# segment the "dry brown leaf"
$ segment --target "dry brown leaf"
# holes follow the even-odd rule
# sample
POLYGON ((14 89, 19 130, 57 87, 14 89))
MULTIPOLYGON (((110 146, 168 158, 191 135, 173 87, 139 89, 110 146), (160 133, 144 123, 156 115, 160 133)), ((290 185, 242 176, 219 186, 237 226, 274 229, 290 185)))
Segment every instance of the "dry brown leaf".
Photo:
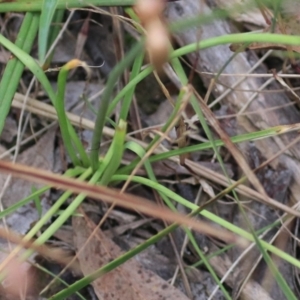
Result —
MULTIPOLYGON (((104 299, 108 300, 113 299, 151 300, 164 299, 177 299, 183 300, 188 299, 181 291, 170 285, 164 280, 151 271, 147 270, 138 262, 133 258, 116 269, 95 280, 92 284, 99 299, 104 299)), ((78 257, 83 274, 87 275, 98 269, 112 260, 123 254, 121 250, 113 241, 106 237, 102 231, 98 229, 95 234, 84 248, 81 249, 96 227, 91 221, 86 218, 78 217, 73 217, 73 226, 75 234, 74 239, 74 243, 78 250, 78 257)))

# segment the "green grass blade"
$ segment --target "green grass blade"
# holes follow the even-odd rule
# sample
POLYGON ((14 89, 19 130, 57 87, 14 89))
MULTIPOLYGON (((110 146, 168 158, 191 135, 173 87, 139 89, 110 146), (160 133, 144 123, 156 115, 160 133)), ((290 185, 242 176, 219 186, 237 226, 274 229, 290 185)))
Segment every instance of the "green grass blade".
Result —
MULTIPOLYGON (((82 194, 77 195, 70 205, 66 208, 52 224, 35 240, 34 245, 40 245, 44 243, 63 225, 70 216, 72 216, 78 207, 82 202, 85 199, 86 195, 82 193, 82 194)), ((92 184, 96 184, 99 179, 101 175, 100 172, 97 171, 92 175, 92 171, 90 167, 83 174, 80 178, 85 179, 91 175, 92 177, 88 182, 92 184)), ((60 207, 65 201, 72 193, 70 192, 66 192, 63 194, 68 196, 61 200, 62 196, 55 204, 56 208, 52 210, 53 206, 48 212, 48 217, 54 215, 58 211, 58 207, 57 202, 59 202, 60 207)), ((33 251, 27 250, 22 258, 23 259, 27 259, 33 251)), ((30 235, 27 233, 26 238, 34 234, 38 227, 39 226, 35 226, 31 231, 30 229, 30 235)))
MULTIPOLYGON (((6 117, 10 109, 12 100, 15 93, 17 89, 22 74, 24 69, 24 64, 16 58, 12 58, 7 64, 1 80, 0 87, 0 109, 1 113, 0 124, 0 135, 3 129, 6 117)), ((16 46, 22 49, 25 53, 29 53, 31 49, 37 33, 39 19, 39 15, 36 13, 26 13, 16 40, 16 46)))
MULTIPOLYGON (((74 8, 87 7, 92 5, 97 6, 131 6, 135 4, 137 0, 67 0, 69 1, 63 0, 57 0, 57 9, 67 9, 74 8)), ((0 0, 0 12, 11 12, 13 11, 18 12, 41 11, 43 7, 44 0, 12 0, 14 1, 6 0, 0 0)))
POLYGON ((80 161, 74 148, 74 145, 78 151, 83 164, 85 167, 89 167, 89 160, 87 155, 82 144, 79 139, 73 127, 68 120, 65 110, 64 102, 65 92, 67 77, 69 70, 75 68, 79 66, 81 62, 77 60, 72 60, 64 65, 61 69, 58 76, 58 88, 55 102, 55 106, 57 113, 58 118, 64 144, 71 159, 74 165, 81 165, 80 161))
MULTIPOLYGON (((24 238, 25 241, 28 240, 32 239, 35 235, 49 220, 59 209, 72 194, 72 192, 66 191, 55 203, 46 213, 31 229, 26 235, 24 238)), ((80 175, 79 179, 84 180, 88 178, 92 174, 91 169, 87 169, 80 175)), ((40 237, 44 236, 42 234, 40 237)))
POLYGON ((99 184, 104 185, 108 185, 112 177, 120 166, 124 150, 124 142, 126 137, 126 133, 127 123, 121 119, 116 129, 112 144, 111 145, 109 151, 111 154, 111 156, 107 165, 99 182, 99 184))
POLYGON ((33 73, 42 85, 45 90, 47 93, 54 106, 56 97, 52 87, 47 77, 41 68, 31 56, 15 45, 10 41, 2 35, 0 33, 0 44, 1 44, 10 51, 33 73))
POLYGON ((251 43, 255 42, 260 43, 270 43, 277 44, 279 43, 283 45, 296 45, 294 46, 300 45, 300 40, 299 36, 292 36, 280 34, 262 33, 238 33, 236 34, 231 34, 215 37, 210 38, 199 42, 190 44, 186 46, 180 48, 171 53, 171 58, 179 57, 198 50, 205 49, 216 46, 224 44, 234 44, 251 43))
POLYGON ((76 166, 76 165, 80 165, 80 161, 77 155, 73 145, 69 130, 67 118, 65 110, 64 102, 66 83, 68 72, 69 72, 68 63, 62 67, 59 73, 58 78, 58 87, 57 94, 55 102, 55 107, 57 114, 57 115, 59 122, 61 133, 64 144, 73 164, 76 166))
MULTIPOLYGON (((277 44, 280 43, 284 45, 300 45, 300 40, 299 36, 291 36, 278 34, 262 33, 253 33, 249 34, 241 33, 236 34, 232 34, 223 36, 215 37, 200 41, 199 43, 193 43, 182 47, 174 51, 170 55, 170 59, 180 57, 199 50, 205 49, 223 44, 240 43, 250 43, 254 42, 267 43, 273 43, 277 44)), ((137 76, 127 84, 113 100, 109 106, 108 113, 111 113, 117 104, 126 94, 133 87, 142 80, 146 77, 151 74, 153 70, 153 66, 148 66, 137 76)))
MULTIPOLYGON (((52 22, 54 23, 51 27, 48 40, 49 42, 49 49, 57 37, 59 33, 61 28, 59 25, 59 23, 61 23, 63 19, 65 10, 56 10, 52 22)), ((55 50, 55 48, 48 56, 46 59, 45 63, 44 61, 43 69, 48 69, 53 57, 55 50)))
MULTIPOLYGON (((38 213, 39 218, 41 218, 42 214, 42 209, 41 198, 40 200, 39 196, 36 195, 32 197, 33 201, 35 205, 35 207, 38 213)), ((33 193, 37 192, 37 189, 33 186, 31 189, 31 193, 33 193)))
POLYGON ((135 86, 145 78, 152 73, 153 69, 153 67, 151 66, 149 66, 142 71, 135 77, 131 79, 127 85, 119 92, 111 102, 108 108, 107 116, 108 115, 110 115, 112 113, 116 106, 123 97, 127 95, 135 86))
POLYGON ((44 0, 43 3, 41 13, 39 28, 38 43, 38 53, 39 61, 41 65, 44 64, 45 58, 47 52, 48 46, 48 40, 51 23, 52 20, 57 6, 58 0, 44 0))
MULTIPOLYGON (((120 119, 127 120, 128 115, 130 108, 130 107, 134 93, 135 87, 134 85, 125 95, 121 108, 120 115, 120 119)), ((136 58, 133 65, 132 70, 130 74, 129 82, 135 78, 140 72, 141 67, 143 62, 144 57, 144 53, 142 51, 136 58)))
MULTIPOLYGON (((282 125, 284 126, 277 126, 267 129, 255 132, 249 133, 244 134, 236 136, 230 138, 233 143, 239 143, 249 141, 253 141, 261 139, 279 135, 288 132, 283 128, 288 128, 289 126, 282 125)), ((155 154, 149 158, 151 162, 162 160, 175 156, 186 153, 191 153, 205 150, 213 148, 211 142, 204 142, 198 144, 178 149, 170 150, 166 152, 159 154, 155 154)), ((224 145, 224 142, 219 139, 214 141, 215 145, 219 147, 224 145)), ((295 130, 299 130, 296 127, 295 130)), ((293 124, 290 128, 292 129, 293 124)))
MULTIPOLYGON (((75 205, 73 201, 68 207, 35 241, 35 245, 41 245, 51 237, 55 231, 57 231, 59 228, 66 220, 75 210, 74 206, 77 204, 79 205, 84 198, 82 194, 77 196, 75 200, 75 205)), ((72 192, 66 191, 36 224, 30 230, 23 239, 24 241, 28 241, 33 238, 40 229, 47 223, 50 218, 54 216, 59 209, 72 194, 72 192)), ((83 181, 92 175, 92 170, 89 168, 83 172, 79 178, 83 181)), ((29 249, 25 252, 24 252, 20 258, 21 260, 25 260, 35 251, 29 249)), ((19 252, 21 248, 17 246, 10 254, 11 257, 19 252)))
POLYGON ((91 151, 90 156, 91 165, 94 171, 98 168, 99 160, 99 153, 103 130, 106 120, 109 103, 116 83, 123 72, 131 63, 136 57, 138 55, 143 51, 143 41, 136 43, 136 45, 132 47, 128 54, 124 58, 124 59, 117 64, 112 71, 109 76, 107 82, 106 87, 102 96, 95 124, 95 127, 92 139, 92 147, 91 151))

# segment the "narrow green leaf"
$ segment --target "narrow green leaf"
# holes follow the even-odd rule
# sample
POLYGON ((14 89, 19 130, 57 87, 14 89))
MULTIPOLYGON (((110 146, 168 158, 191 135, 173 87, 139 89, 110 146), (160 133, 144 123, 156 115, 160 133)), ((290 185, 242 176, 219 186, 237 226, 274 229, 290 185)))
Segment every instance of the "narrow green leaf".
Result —
MULTIPOLYGON (((135 4, 137 0, 67 0, 57 0, 57 9, 64 9, 80 7, 86 7, 91 5, 98 6, 130 6, 135 4)), ((44 3, 44 0, 0 0, 0 12, 5 12, 16 11, 20 12, 29 11, 41 11, 44 3)))
MULTIPOLYGON (((1 79, 0 88, 0 110, 1 114, 0 123, 0 135, 3 129, 6 117, 10 109, 12 100, 15 93, 17 89, 20 79, 24 69, 24 64, 16 58, 10 59, 5 68, 5 70, 1 79)), ((16 47, 21 48, 25 53, 29 53, 31 49, 37 33, 39 18, 39 14, 30 12, 25 15, 19 32, 15 43, 16 47)))
POLYGON ((52 20, 57 6, 58 0, 44 0, 43 2, 41 14, 39 27, 38 42, 38 53, 39 61, 41 65, 44 63, 46 54, 48 47, 48 39, 51 23, 52 20))
POLYGON ((111 178, 115 173, 119 167, 120 166, 124 150, 124 144, 126 136, 126 132, 127 124, 124 120, 121 119, 118 126, 117 126, 113 140, 113 141, 107 154, 107 155, 110 154, 110 156, 108 164, 104 171, 99 183, 102 185, 106 185, 110 182, 111 178))
MULTIPOLYGON (((55 12, 54 17, 53 15, 52 23, 48 39, 48 50, 52 45, 53 43, 56 39, 60 31, 61 27, 59 24, 63 21, 64 13, 66 11, 62 10, 58 10, 58 8, 55 12)), ((46 69, 48 69, 53 57, 55 50, 55 48, 47 57, 43 64, 43 68, 46 69)))
POLYGON ((103 128, 105 124, 106 120, 107 113, 109 105, 115 85, 123 71, 127 68, 136 57, 138 55, 143 51, 144 41, 142 40, 132 47, 128 54, 116 65, 110 74, 107 81, 106 87, 102 96, 101 102, 99 107, 97 116, 95 124, 95 127, 92 139, 92 147, 90 155, 90 159, 91 165, 94 171, 98 169, 99 159, 99 155, 100 143, 102 138, 103 128))

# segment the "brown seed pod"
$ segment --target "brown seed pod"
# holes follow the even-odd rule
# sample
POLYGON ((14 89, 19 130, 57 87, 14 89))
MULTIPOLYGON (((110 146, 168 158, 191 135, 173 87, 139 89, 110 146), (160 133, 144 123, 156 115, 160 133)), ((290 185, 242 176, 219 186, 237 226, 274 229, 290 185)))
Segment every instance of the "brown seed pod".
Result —
POLYGON ((169 37, 166 28, 160 19, 156 17, 156 19, 151 21, 146 27, 147 33, 146 48, 148 52, 151 63, 153 64, 155 69, 160 70, 163 64, 167 61, 169 52, 169 37))
POLYGON ((154 19, 161 15, 162 12, 164 8, 164 1, 158 0, 138 0, 134 8, 135 11, 139 17, 142 23, 146 25, 154 19))

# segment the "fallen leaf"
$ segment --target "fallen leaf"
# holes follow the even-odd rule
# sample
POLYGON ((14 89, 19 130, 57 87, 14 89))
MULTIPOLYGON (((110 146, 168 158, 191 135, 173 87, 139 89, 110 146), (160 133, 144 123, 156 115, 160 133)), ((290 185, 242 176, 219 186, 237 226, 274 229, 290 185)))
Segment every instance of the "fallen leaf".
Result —
MULTIPOLYGON (((97 295, 101 299, 107 300, 112 299, 152 300, 163 299, 178 299, 183 300, 188 299, 184 294, 151 271, 146 269, 138 262, 134 259, 131 259, 114 270, 95 280, 92 284, 97 295)), ((89 274, 123 254, 121 250, 113 241, 106 237, 102 231, 98 228, 95 234, 90 240, 84 248, 83 246, 90 237, 96 226, 87 218, 77 217, 73 217, 74 239, 74 243, 78 251, 77 253, 81 268, 84 275, 89 274)))

